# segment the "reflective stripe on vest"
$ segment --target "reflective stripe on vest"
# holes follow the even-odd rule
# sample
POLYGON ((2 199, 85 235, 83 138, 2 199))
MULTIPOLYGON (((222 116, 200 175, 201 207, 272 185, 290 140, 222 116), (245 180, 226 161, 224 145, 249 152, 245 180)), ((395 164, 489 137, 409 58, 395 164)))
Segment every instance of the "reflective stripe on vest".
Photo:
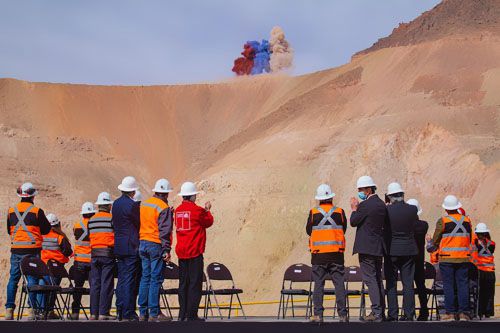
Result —
POLYGON ((323 217, 321 221, 316 226, 312 226, 312 231, 310 241, 310 248, 312 253, 344 252, 345 242, 343 232, 343 226, 336 224, 332 217, 332 216, 337 209, 338 208, 334 206, 327 212, 322 208, 318 206, 316 209, 323 217))
POLYGON ((51 250, 60 251, 61 249, 59 245, 59 243, 58 238, 52 238, 44 237, 42 244, 42 249, 45 250, 51 250))
POLYGON ((454 259, 469 259, 471 256, 471 232, 469 232, 464 224, 468 223, 471 228, 470 222, 466 216, 461 215, 459 220, 451 216, 447 216, 443 217, 443 232, 439 250, 440 257, 454 259), (455 225, 451 232, 445 232, 451 223, 455 225))
POLYGON ((85 225, 81 219, 79 222, 79 224, 80 226, 83 231, 82 235, 75 241, 75 244, 79 246, 90 246, 90 241, 84 241, 84 240, 87 236, 89 234, 89 230, 88 229, 85 225))
POLYGON ((112 220, 111 218, 99 217, 97 218, 92 218, 91 221, 89 231, 90 234, 99 233, 113 232, 112 220))
POLYGON ((90 259, 91 257, 91 255, 89 254, 75 253, 74 256, 75 254, 75 258, 81 258, 90 259))
POLYGON ((483 271, 494 272, 495 270, 494 256, 493 255, 489 249, 489 245, 490 247, 492 243, 490 240, 487 240, 486 244, 481 243, 482 247, 480 251, 477 252, 477 257, 475 261, 475 263, 478 268, 479 269, 483 271))
POLYGON ((486 244, 487 245, 481 244, 483 245, 482 249, 478 252, 478 256, 481 257, 492 257, 493 255, 489 249, 488 247, 491 245, 491 241, 488 240, 486 244))
POLYGON ((154 208, 158 213, 159 214, 161 213, 163 209, 159 206, 155 204, 144 201, 140 203, 142 204, 140 205, 152 208, 154 208))
POLYGON ((32 203, 25 211, 24 211, 22 215, 20 213, 16 205, 14 208, 14 212, 18 220, 15 226, 14 230, 11 235, 11 244, 14 245, 32 245, 36 244, 36 240, 34 236, 28 229, 24 221, 24 220, 28 214, 34 206, 32 203), (15 241, 15 236, 20 227, 21 228, 26 232, 26 233, 31 240, 30 242, 24 241, 15 241))
POLYGON ((450 220, 456 224, 455 228, 453 229, 451 233, 444 233, 442 234, 442 238, 451 237, 470 237, 470 233, 466 230, 463 224, 465 220, 465 216, 461 216, 461 220, 457 220, 451 216, 447 216, 450 220), (458 232, 461 231, 460 233, 458 232))

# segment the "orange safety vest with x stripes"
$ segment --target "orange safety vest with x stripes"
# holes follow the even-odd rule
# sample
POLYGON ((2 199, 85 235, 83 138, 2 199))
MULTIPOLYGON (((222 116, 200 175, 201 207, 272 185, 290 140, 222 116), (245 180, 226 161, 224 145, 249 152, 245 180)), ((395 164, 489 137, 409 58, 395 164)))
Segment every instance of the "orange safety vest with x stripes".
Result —
POLYGON ((474 248, 473 258, 473 262, 479 270, 487 272, 495 272, 494 256, 489 249, 490 245, 494 245, 494 242, 490 240, 486 240, 486 242, 477 241, 481 244, 481 249, 474 248))
POLYGON ((316 214, 322 214, 322 219, 318 224, 313 225, 309 243, 311 253, 320 253, 341 252, 345 252, 345 238, 343 229, 343 225, 338 225, 332 217, 334 213, 342 214, 342 209, 334 206, 330 204, 331 208, 327 212, 320 206, 313 208, 311 212, 313 216, 316 214))
POLYGON ((440 257, 444 257, 452 259, 469 259, 471 256, 471 249, 472 227, 469 217, 458 214, 451 214, 453 215, 446 216, 442 218, 443 228, 442 238, 440 243, 439 254, 440 257))
POLYGON ((63 236, 51 230, 47 235, 43 235, 43 239, 41 255, 41 259, 46 263, 50 260, 54 260, 60 263, 65 263, 69 262, 69 258, 64 255, 61 250, 61 244, 64 238, 63 236))
POLYGON ((37 221, 38 217, 39 208, 35 207, 32 203, 26 202, 20 202, 14 208, 9 208, 8 215, 10 231, 11 244, 12 248, 25 249, 37 249, 42 248, 42 244, 43 238, 37 221))
POLYGON ((89 218, 83 218, 75 223, 73 230, 75 238, 74 259, 76 261, 86 263, 91 263, 91 255, 90 236, 88 228, 88 224, 89 218))

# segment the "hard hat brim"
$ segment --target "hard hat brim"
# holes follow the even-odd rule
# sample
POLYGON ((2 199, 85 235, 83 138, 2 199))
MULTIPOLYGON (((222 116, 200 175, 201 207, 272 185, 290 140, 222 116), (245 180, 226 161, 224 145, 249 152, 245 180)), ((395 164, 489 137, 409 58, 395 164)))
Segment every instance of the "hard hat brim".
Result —
POLYGON ((34 196, 38 195, 38 191, 37 190, 32 194, 17 194, 18 197, 23 198, 27 198, 36 197, 34 196))
POLYGON ((183 193, 183 192, 178 193, 178 196, 190 196, 195 195, 199 193, 198 191, 193 191, 195 192, 187 192, 183 193))
POLYGON ((459 202, 457 205, 453 206, 446 206, 443 202, 442 207, 446 210, 455 210, 461 208, 462 208, 462 204, 459 202))
POLYGON ((136 187, 132 187, 134 188, 124 186, 121 184, 117 187, 120 191, 125 192, 131 192, 136 191, 140 188, 136 187))
POLYGON ((317 200, 327 200, 332 198, 335 197, 335 193, 330 193, 332 194, 320 196, 316 195, 315 198, 317 200))
POLYGON ((113 201, 97 201, 93 204, 98 205, 109 205, 113 204, 113 201))
POLYGON ((403 193, 404 195, 404 191, 393 191, 385 193, 388 195, 391 195, 399 193, 403 193))
POLYGON ((93 214, 97 212, 96 210, 91 210, 93 211, 82 211, 81 210, 80 215, 89 214, 93 214))
POLYGON ((152 189, 152 192, 159 193, 170 193, 174 190, 172 189, 167 190, 163 189, 152 189))

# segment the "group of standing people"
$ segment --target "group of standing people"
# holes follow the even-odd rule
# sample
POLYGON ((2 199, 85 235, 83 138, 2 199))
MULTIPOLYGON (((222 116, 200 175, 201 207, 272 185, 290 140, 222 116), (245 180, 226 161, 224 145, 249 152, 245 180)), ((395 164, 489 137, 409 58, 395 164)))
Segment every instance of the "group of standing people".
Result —
MULTIPOLYGON (((185 181, 178 195, 184 200, 175 210, 169 205, 168 198, 173 189, 167 179, 160 179, 156 182, 152 197, 143 201, 139 192, 139 187, 134 177, 127 176, 118 187, 122 194, 114 203, 109 192, 99 193, 96 203, 86 202, 82 205, 81 218, 74 225, 73 231, 75 240, 74 250, 57 217, 53 214, 45 215, 44 211, 33 204, 38 191, 31 183, 25 183, 16 190, 21 202, 8 210, 7 228, 11 241, 11 265, 9 282, 7 287, 6 320, 13 320, 17 288, 21 276, 20 263, 27 256, 40 257, 46 264, 50 259, 65 264, 74 256, 74 277, 75 287, 82 287, 87 279, 90 287, 90 320, 168 321, 173 319, 161 313, 159 305, 160 289, 163 280, 165 265, 170 262, 173 230, 176 234, 176 254, 179 260, 179 290, 180 320, 203 320, 197 316, 202 293, 203 273, 203 256, 206 240, 206 231, 213 223, 210 201, 203 208, 195 204, 198 192, 194 183, 185 181), (112 316, 110 312, 114 293, 116 297, 117 316, 112 316), (139 316, 136 312, 137 302, 139 306, 139 316), (116 291, 114 284, 115 276, 117 280, 116 291)), ((39 318, 45 299, 31 292, 28 298, 31 308, 29 319, 39 318)), ((76 294, 72 306, 72 319, 78 320, 81 303, 81 295, 76 294)), ((28 286, 47 283, 28 276, 28 286)), ((51 310, 47 318, 54 319, 58 316, 51 310)), ((58 284, 62 281, 51 281, 58 284)))
MULTIPOLYGON (((459 200, 454 195, 447 195, 442 205, 446 214, 437 221, 433 238, 427 235, 428 223, 419 219, 422 210, 416 198, 405 202, 403 189, 399 183, 389 183, 384 201, 376 194, 377 186, 370 176, 362 176, 357 180, 358 198, 351 198, 350 226, 357 228, 352 254, 358 254, 363 282, 367 289, 371 305, 371 313, 361 319, 367 322, 428 320, 427 293, 425 282, 425 251, 430 252, 442 276, 445 302, 445 312, 440 319, 445 321, 458 320, 466 321, 472 319, 469 301, 469 271, 473 263, 479 272, 479 316, 494 316, 493 304, 495 287, 494 258, 495 243, 491 239, 489 231, 484 223, 478 224, 474 232, 471 220, 465 213, 459 200), (399 316, 397 285, 399 279, 403 286, 403 315, 399 316), (414 282, 420 305, 419 314, 416 318, 414 282), (383 272, 387 281, 384 289, 383 272)), ((310 211, 305 230, 310 237, 309 245, 311 253, 312 273, 314 284, 313 298, 314 314, 310 321, 323 322, 323 297, 325 280, 331 278, 334 285, 339 319, 342 323, 348 321, 344 275, 345 232, 347 227, 347 218, 343 209, 332 204, 335 195, 328 184, 322 184, 317 189, 316 198, 318 205, 310 211)))

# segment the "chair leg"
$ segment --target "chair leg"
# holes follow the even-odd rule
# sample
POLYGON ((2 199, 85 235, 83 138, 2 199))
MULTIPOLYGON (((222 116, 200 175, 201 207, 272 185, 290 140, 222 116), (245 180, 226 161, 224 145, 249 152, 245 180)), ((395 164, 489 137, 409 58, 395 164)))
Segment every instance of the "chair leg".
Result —
POLYGON ((216 305, 217 308, 219 313, 220 319, 223 320, 223 317, 219 303, 215 294, 215 292, 213 292, 213 295, 216 305))
POLYGON ((237 299, 239 304, 239 306, 242 312, 244 318, 247 319, 246 315, 243 308, 240 298, 238 294, 236 294, 237 299))
POLYGON ((286 305, 284 306, 283 313, 283 318, 285 318, 289 307, 289 301, 291 297, 291 295, 287 295, 286 305))
POLYGON ((230 302, 228 315, 228 319, 230 319, 231 315, 232 308, 233 296, 231 293, 230 298, 230 302))
POLYGON ((292 317, 295 318, 295 311, 294 302, 294 298, 292 294, 291 299, 292 313, 292 317))
POLYGON ((18 322, 20 320, 21 320, 24 310, 25 302, 26 301, 24 295, 24 289, 22 289, 20 294, 19 305, 17 317, 18 322))

